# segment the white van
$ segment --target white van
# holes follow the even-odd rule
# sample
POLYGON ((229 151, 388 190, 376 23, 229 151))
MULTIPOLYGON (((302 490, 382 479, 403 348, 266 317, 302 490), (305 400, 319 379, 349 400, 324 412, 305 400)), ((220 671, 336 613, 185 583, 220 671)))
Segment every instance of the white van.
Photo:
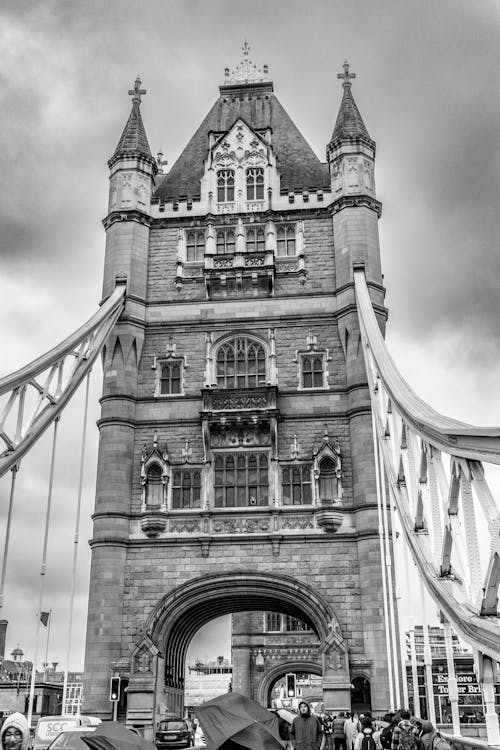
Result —
POLYGON ((55 716, 45 716, 40 718, 37 723, 33 744, 33 750, 45 750, 55 737, 63 730, 80 726, 96 726, 102 723, 100 718, 91 716, 69 715, 57 715, 55 716))

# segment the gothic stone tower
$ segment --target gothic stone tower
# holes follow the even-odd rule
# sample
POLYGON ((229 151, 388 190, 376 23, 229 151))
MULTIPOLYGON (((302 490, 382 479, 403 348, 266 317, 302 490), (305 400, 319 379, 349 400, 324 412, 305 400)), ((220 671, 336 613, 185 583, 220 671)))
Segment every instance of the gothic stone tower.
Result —
MULTIPOLYGON (((371 414, 359 336, 353 285, 353 264, 362 264, 382 327, 385 320, 377 225, 381 207, 374 194, 374 146, 352 96, 348 65, 341 74, 343 97, 324 164, 317 158, 274 94, 266 72, 250 63, 246 45, 242 64, 227 74, 216 102, 168 174, 152 156, 140 112, 141 81, 132 89, 132 111, 110 163, 110 195, 106 229, 104 297, 126 280, 126 306, 104 353, 104 376, 86 653, 85 711, 110 718, 109 677, 120 674, 128 682, 126 720, 150 731, 162 713, 182 711, 185 652, 194 633, 210 619, 233 612, 274 611, 304 621, 313 633, 314 653, 305 655, 320 670, 326 708, 349 709, 351 681, 361 675, 373 684, 373 710, 385 710, 388 704, 371 414)), ((237 665, 244 691, 245 663, 237 665)))

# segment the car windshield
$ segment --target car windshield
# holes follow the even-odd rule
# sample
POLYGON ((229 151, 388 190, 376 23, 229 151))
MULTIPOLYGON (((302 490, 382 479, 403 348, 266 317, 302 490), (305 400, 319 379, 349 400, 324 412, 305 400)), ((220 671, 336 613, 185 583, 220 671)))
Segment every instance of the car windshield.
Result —
POLYGON ((183 721, 165 721, 160 723, 160 731, 178 731, 183 730, 186 728, 183 721))
POLYGON ((81 737, 89 733, 88 731, 74 731, 70 732, 63 732, 54 739, 50 745, 50 750, 73 750, 88 750, 88 746, 82 741, 81 737))

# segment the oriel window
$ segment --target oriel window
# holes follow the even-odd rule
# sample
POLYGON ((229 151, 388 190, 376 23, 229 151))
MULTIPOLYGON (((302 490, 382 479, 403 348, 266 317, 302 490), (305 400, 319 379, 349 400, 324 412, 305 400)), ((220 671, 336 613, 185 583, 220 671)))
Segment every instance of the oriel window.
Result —
POLYGON ((246 178, 247 200, 263 200, 264 196, 264 169, 261 167, 253 167, 246 170, 246 178))
POLYGON ((224 169, 217 172, 217 200, 219 203, 226 202, 234 202, 235 184, 235 174, 234 170, 228 169, 224 169))
POLYGON ((296 252, 296 248, 295 225, 279 225, 276 232, 277 248, 277 256, 295 256, 296 252))

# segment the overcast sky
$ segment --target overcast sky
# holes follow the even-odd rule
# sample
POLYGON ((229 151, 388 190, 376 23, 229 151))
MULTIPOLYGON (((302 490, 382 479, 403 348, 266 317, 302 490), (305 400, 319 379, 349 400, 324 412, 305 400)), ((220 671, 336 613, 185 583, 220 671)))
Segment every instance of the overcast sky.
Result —
MULTIPOLYGON (((138 73, 148 92, 141 109, 153 153, 161 147, 171 165, 216 99, 225 66, 233 67, 241 60, 241 44, 248 38, 254 63, 268 65, 278 98, 323 161, 343 91, 336 77, 346 56, 357 76, 352 91, 370 134, 377 143, 376 183, 383 210, 380 228, 382 259, 390 313, 387 337, 393 356, 416 391, 440 411, 473 423, 500 424, 499 294, 500 262, 498 223, 500 142, 499 51, 500 12, 498 2, 461 0, 317 0, 253 0, 167 0, 55 1, 7 3, 0 11, 0 162, 3 188, 0 194, 0 321, 2 333, 1 374, 9 373, 59 341, 93 313, 100 298, 104 248, 103 218, 107 208, 107 165, 131 108, 127 92, 138 73)), ((48 438, 23 463, 19 478, 3 616, 9 620, 7 653, 18 643, 32 657, 38 595, 43 509, 46 501, 49 446, 48 438)), ((64 663, 79 445, 80 404, 74 405, 61 423, 44 609, 54 610, 49 659, 64 663)), ((93 383, 77 607, 72 668, 82 668, 88 574, 90 525, 95 475, 99 377, 93 383)), ((9 483, 2 479, 0 516, 5 517, 9 483)), ((198 655, 210 654, 206 639, 192 645, 198 655)))

